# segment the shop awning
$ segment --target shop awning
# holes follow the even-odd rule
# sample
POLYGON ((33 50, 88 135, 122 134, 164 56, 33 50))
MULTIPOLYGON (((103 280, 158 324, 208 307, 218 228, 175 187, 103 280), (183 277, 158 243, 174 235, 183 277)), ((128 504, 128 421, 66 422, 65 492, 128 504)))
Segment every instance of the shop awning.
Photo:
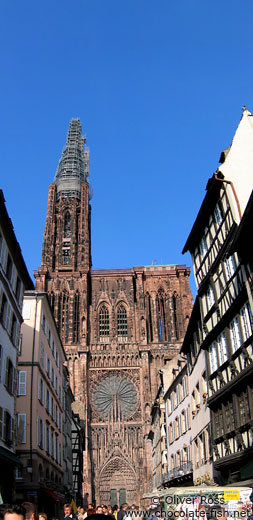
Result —
POLYGON ((51 496, 55 501, 59 501, 64 502, 64 496, 60 494, 58 494, 58 493, 45 488, 44 490, 43 488, 43 491, 51 496))
POLYGON ((0 447, 0 458, 3 459, 9 463, 13 464, 15 466, 21 466, 23 465, 20 459, 12 452, 2 447, 0 447))

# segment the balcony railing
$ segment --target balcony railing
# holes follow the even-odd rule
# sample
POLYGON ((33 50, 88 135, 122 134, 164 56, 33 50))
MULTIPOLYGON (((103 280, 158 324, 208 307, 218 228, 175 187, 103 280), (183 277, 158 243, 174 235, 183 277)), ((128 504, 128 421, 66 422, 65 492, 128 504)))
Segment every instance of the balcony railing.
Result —
POLYGON ((185 463, 184 463, 179 466, 178 466, 167 472, 162 475, 162 483, 168 482, 176 478, 178 478, 188 474, 192 472, 192 463, 193 462, 189 461, 185 463))

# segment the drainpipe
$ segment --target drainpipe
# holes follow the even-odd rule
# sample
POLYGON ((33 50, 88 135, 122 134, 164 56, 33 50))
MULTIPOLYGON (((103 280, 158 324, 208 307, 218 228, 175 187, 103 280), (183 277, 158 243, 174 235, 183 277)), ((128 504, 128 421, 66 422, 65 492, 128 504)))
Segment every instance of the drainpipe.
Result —
POLYGON ((32 431, 33 429, 33 387, 34 371, 34 367, 35 345, 36 329, 37 309, 38 297, 36 293, 35 311, 34 320, 33 338, 32 353, 31 379, 31 383, 30 400, 30 469, 30 475, 31 483, 33 480, 33 469, 32 471, 33 465, 32 467, 33 459, 32 455, 33 439, 32 431))
POLYGON ((214 176, 216 180, 230 185, 235 199, 238 211, 239 216, 241 220, 242 217, 239 200, 236 193, 233 183, 231 181, 219 178, 217 173, 214 176))

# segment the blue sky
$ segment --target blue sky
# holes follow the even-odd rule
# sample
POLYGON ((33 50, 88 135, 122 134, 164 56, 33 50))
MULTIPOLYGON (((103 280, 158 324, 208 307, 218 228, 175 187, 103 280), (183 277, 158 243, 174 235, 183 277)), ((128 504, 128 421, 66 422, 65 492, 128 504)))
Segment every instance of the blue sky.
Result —
MULTIPOLYGON (((217 168, 221 150, 229 146, 241 116, 244 103, 251 112, 253 108, 252 25, 253 1, 155 0, 45 0, 41 2, 30 0, 2 0, 0 7, 0 33, 1 93, 0 149, 1 187, 4 192, 7 208, 30 273, 40 265, 48 186, 53 181, 58 162, 65 143, 69 122, 72 117, 80 117, 90 151, 90 181, 93 188, 92 211, 92 256, 94 268, 127 267, 157 263, 174 263, 191 265, 190 256, 181 253, 205 193, 206 182, 217 168)), ((196 286, 191 278, 193 292, 196 286)))

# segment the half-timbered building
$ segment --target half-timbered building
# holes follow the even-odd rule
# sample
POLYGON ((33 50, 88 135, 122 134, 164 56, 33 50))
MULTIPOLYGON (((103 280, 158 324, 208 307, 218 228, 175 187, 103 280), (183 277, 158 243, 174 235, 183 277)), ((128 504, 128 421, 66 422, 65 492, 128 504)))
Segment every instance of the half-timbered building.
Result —
MULTIPOLYGON (((223 152, 220 159, 221 165, 207 184, 207 192, 184 248, 183 252, 190 251, 193 260, 194 272, 197 286, 202 328, 201 348, 206 354, 208 386, 208 405, 211 411, 212 453, 216 481, 225 484, 246 481, 253 477, 252 457, 253 453, 253 385, 252 381, 253 369, 252 342, 252 293, 249 289, 250 274, 245 277, 245 269, 238 254, 239 242, 233 247, 239 225, 243 216, 252 191, 253 151, 253 116, 245 108, 242 117, 230 147, 223 152)), ((250 235, 246 239, 250 249, 250 235)), ((188 349, 184 341, 184 352, 188 349)))

